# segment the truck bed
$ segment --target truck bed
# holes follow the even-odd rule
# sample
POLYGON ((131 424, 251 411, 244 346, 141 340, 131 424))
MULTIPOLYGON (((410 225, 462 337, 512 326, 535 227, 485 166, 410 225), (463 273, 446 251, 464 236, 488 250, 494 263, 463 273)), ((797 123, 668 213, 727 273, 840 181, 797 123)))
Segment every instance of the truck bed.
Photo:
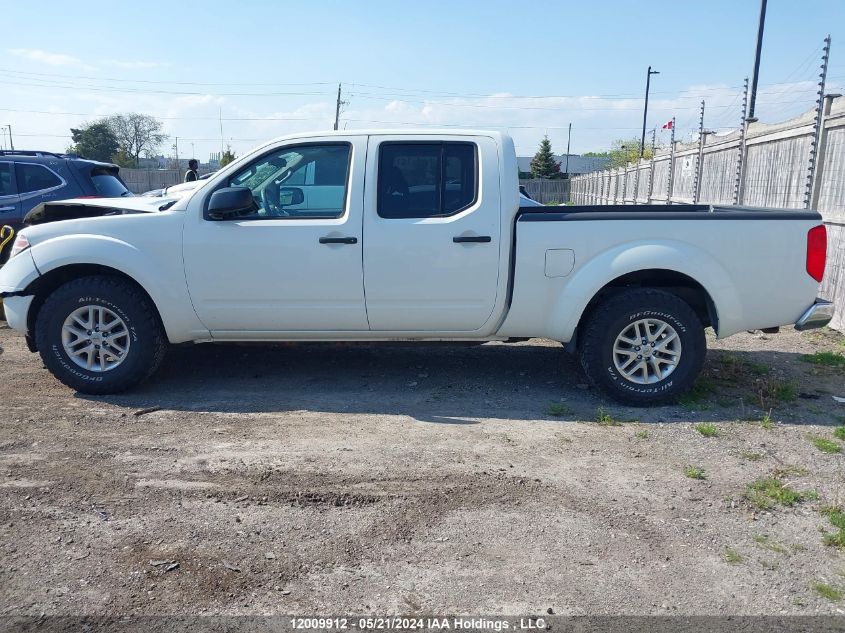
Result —
POLYGON ((743 206, 713 205, 596 205, 541 207, 521 207, 517 215, 517 220, 526 222, 549 221, 622 220, 805 220, 822 220, 821 215, 815 211, 795 209, 772 209, 743 206))

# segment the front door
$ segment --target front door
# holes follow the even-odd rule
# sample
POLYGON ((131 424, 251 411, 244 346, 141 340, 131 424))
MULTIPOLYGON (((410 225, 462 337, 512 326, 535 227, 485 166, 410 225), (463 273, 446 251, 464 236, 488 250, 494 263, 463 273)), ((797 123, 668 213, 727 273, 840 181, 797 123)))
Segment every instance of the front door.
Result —
POLYGON ((495 141, 486 137, 438 137, 437 142, 422 135, 403 137, 371 137, 368 151, 367 190, 365 194, 364 236, 364 269, 367 310, 372 331, 415 331, 470 332, 481 329, 490 318, 496 303, 501 245, 499 176, 495 141), (491 161, 481 165, 481 153, 491 161))
POLYGON ((240 169, 217 187, 242 186, 253 190, 254 212, 224 222, 205 219, 202 212, 190 205, 191 214, 184 232, 185 269, 189 292, 197 315, 207 328, 222 337, 249 338, 249 332, 367 331, 362 266, 362 207, 366 137, 333 137, 277 146, 240 169))

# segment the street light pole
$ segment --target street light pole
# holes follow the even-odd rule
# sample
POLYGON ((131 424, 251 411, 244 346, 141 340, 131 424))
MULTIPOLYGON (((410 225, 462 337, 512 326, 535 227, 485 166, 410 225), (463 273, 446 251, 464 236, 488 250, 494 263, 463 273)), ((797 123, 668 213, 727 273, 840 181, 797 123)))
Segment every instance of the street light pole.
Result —
POLYGON ((568 128, 568 136, 566 158, 565 173, 567 178, 569 178, 569 155, 570 151, 571 135, 572 124, 570 121, 568 128))
POLYGON ((756 121, 755 110, 760 62, 767 4, 767 0, 761 0, 757 37, 756 50, 748 114, 748 121, 756 121))
POLYGON ((647 72, 647 81, 646 85, 644 109, 641 141, 640 148, 640 158, 644 158, 644 148, 646 129, 647 112, 650 86, 650 77, 653 75, 659 74, 659 71, 653 71, 651 66, 649 66, 647 72))

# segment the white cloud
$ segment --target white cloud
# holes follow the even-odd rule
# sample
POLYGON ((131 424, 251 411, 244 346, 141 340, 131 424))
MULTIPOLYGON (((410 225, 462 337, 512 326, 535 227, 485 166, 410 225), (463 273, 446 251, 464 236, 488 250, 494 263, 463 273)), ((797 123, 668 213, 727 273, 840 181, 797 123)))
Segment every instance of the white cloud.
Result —
POLYGON ((39 49, 19 48, 9 49, 8 52, 15 56, 46 64, 51 66, 66 67, 74 67, 92 70, 94 68, 84 63, 79 59, 70 55, 50 52, 39 49))

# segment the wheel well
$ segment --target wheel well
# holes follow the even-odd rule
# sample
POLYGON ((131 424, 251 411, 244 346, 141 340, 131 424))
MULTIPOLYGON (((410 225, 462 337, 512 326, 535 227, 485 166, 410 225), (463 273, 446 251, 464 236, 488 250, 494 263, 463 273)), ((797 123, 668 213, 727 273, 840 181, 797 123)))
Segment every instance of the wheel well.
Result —
POLYGON ((625 274, 611 281, 599 290, 590 301, 583 312, 573 341, 577 336, 578 331, 598 304, 608 297, 625 289, 638 287, 657 288, 673 293, 690 305, 702 322, 705 327, 711 326, 718 331, 718 317, 713 300, 702 285, 687 275, 676 271, 661 269, 648 269, 625 274))
POLYGON ((138 282, 128 275, 116 269, 106 266, 94 264, 73 264, 54 269, 39 277, 28 286, 25 293, 35 295, 27 316, 27 329, 31 338, 33 338, 36 320, 39 312, 44 303, 51 293, 64 284, 75 279, 91 276, 106 276, 119 278, 131 284, 141 292, 153 307, 157 318, 161 325, 162 320, 155 303, 147 292, 138 282))

